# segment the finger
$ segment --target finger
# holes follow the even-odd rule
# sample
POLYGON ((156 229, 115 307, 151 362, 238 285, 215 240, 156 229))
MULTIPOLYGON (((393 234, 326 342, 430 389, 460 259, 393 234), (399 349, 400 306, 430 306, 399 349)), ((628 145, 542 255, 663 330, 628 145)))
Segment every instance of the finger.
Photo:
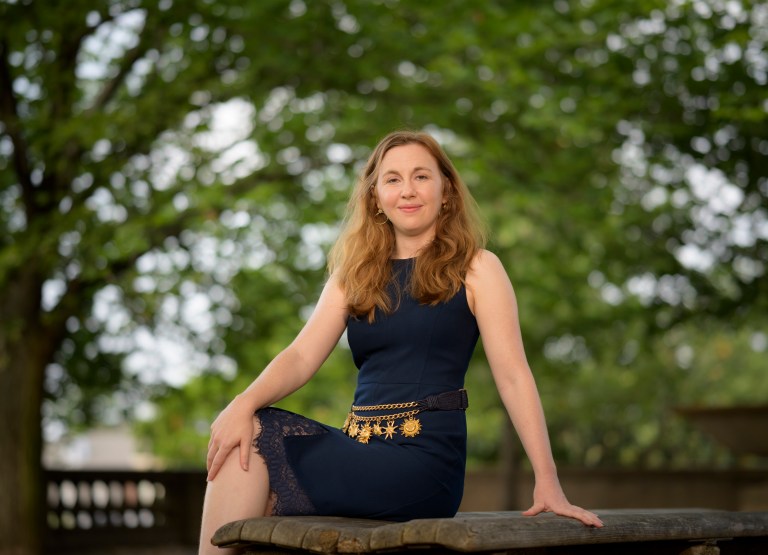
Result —
POLYGON ((211 463, 209 472, 208 473, 208 481, 213 481, 218 473, 231 457, 232 459, 231 464, 237 464, 234 452, 233 451, 238 448, 238 444, 233 444, 225 443, 217 447, 211 463))
POLYGON ((604 526, 603 522, 595 515, 588 513, 587 514, 575 515, 574 518, 581 521, 584 525, 591 526, 598 528, 600 528, 604 526))
POLYGON ((248 467, 250 455, 250 444, 246 441, 241 440, 239 447, 240 455, 240 463, 241 467, 244 471, 248 471, 248 467))
POLYGON ((214 460, 217 452, 217 448, 210 448, 207 454, 206 461, 206 468, 208 472, 208 479, 211 480, 211 475, 210 475, 214 460))
POLYGON ((564 516, 574 518, 589 526, 602 527, 603 523, 596 514, 576 506, 573 507, 560 513, 564 516))
MULTIPOLYGON (((206 466, 209 474, 208 480, 212 480, 219 468, 212 472, 214 465, 218 459, 221 459, 221 455, 229 452, 229 449, 222 445, 214 441, 208 451, 206 462, 206 466)), ((224 462, 218 462, 218 467, 220 467, 224 462)))
POLYGON ((210 424, 209 428, 210 432, 210 438, 212 438, 216 435, 217 431, 217 421, 213 420, 210 424))
POLYGON ((584 518, 581 519, 585 524, 593 526, 597 528, 600 528, 604 526, 604 524, 597 514, 592 513, 588 511, 585 511, 584 518))
POLYGON ((208 471, 207 481, 213 481, 215 478, 219 470, 222 466, 223 462, 221 454, 221 449, 216 454, 211 463, 210 467, 208 471))
POLYGON ((527 510, 522 513, 525 516, 534 516, 544 511, 545 510, 545 506, 539 503, 536 503, 527 510))
POLYGON ((213 430, 213 426, 212 425, 211 433, 209 437, 208 448, 209 451, 214 448, 215 445, 217 441, 217 433, 213 430))
POLYGON ((215 451, 211 445, 209 445, 208 450, 206 456, 206 468, 209 472, 211 467, 211 466, 213 459, 215 455, 215 451))

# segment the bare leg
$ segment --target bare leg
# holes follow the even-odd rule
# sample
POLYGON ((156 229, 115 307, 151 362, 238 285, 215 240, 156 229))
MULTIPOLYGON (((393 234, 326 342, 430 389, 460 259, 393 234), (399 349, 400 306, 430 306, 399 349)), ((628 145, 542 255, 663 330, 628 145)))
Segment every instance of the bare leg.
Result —
MULTIPOLYGON (((233 554, 238 551, 231 549, 221 549, 211 544, 210 540, 218 528, 231 521, 266 515, 269 495, 269 480, 266 464, 260 455, 251 450, 248 472, 243 471, 239 462, 239 453, 236 448, 229 455, 213 481, 208 482, 203 509, 199 555, 215 555, 233 554)), ((261 430, 259 419, 254 416, 254 425, 257 437, 261 430)))

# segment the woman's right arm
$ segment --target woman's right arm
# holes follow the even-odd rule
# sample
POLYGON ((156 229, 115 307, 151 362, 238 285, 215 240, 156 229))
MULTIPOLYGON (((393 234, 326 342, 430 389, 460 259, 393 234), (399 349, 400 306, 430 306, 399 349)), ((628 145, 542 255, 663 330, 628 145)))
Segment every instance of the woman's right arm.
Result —
POLYGON ((246 471, 248 467, 249 452, 253 435, 253 414, 258 409, 273 404, 306 384, 327 358, 339 340, 346 326, 348 312, 344 294, 335 278, 331 276, 326 284, 314 310, 308 321, 292 343, 274 358, 258 377, 221 412, 211 426, 211 437, 208 448, 207 462, 208 480, 213 479, 231 451, 239 446, 241 467, 246 471))

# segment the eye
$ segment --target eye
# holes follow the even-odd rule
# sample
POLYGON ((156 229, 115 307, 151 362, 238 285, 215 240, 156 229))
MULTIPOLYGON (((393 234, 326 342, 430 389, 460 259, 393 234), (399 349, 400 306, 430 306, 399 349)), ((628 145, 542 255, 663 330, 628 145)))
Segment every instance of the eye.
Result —
POLYGON ((394 177, 390 177, 385 180, 385 184, 393 184, 397 182, 398 180, 398 178, 394 177))
POLYGON ((423 181, 428 179, 428 177, 429 176, 421 174, 423 175, 417 175, 416 178, 418 180, 423 181))

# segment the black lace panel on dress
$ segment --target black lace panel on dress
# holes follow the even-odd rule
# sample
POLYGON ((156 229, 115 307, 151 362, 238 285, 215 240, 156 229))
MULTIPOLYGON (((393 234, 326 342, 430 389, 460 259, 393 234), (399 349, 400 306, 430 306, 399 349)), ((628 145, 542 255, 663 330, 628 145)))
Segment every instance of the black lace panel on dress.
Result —
POLYGON ((298 482, 294 473, 287 460, 284 442, 285 437, 325 434, 326 430, 314 422, 299 415, 275 408, 266 408, 255 413, 261 425, 261 433, 253 440, 253 446, 266 462, 270 484, 270 498, 271 514, 275 516, 290 515, 312 515, 318 512, 298 482))

